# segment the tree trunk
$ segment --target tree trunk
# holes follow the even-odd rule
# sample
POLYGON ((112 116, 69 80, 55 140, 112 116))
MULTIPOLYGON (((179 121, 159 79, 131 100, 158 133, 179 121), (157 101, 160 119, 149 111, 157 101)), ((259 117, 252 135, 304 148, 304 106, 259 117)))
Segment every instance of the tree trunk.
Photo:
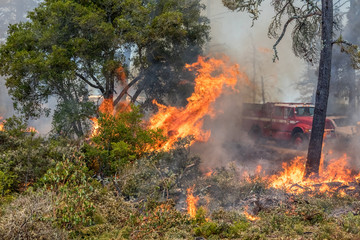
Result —
POLYGON ((138 97, 143 90, 143 88, 141 88, 137 89, 137 90, 133 96, 132 95, 131 103, 135 103, 138 97))
POLYGON ((312 129, 309 145, 306 165, 305 174, 305 178, 318 175, 321 156, 323 138, 325 125, 327 106, 329 93, 331 70, 332 46, 333 20, 333 4, 332 0, 322 0, 322 34, 321 38, 322 42, 322 46, 320 58, 318 82, 317 86, 314 116, 313 120, 312 129))
POLYGON ((138 76, 125 86, 121 93, 119 94, 115 100, 114 99, 113 105, 116 106, 125 95, 130 88, 138 81, 139 81, 141 77, 139 76, 138 76))
POLYGON ((357 115, 356 108, 356 93, 357 91, 356 82, 355 78, 356 80, 355 70, 351 64, 351 60, 349 60, 347 65, 346 67, 347 75, 349 83, 349 105, 347 113, 348 116, 352 118, 357 115))

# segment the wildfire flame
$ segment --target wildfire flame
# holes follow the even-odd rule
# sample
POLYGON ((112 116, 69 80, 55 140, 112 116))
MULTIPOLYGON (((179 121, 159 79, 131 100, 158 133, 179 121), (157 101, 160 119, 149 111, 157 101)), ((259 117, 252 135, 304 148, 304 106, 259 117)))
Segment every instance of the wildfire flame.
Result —
POLYGON ((247 78, 245 74, 239 71, 238 65, 230 65, 228 58, 220 59, 200 57, 196 63, 185 66, 189 70, 197 70, 194 92, 187 100, 188 103, 186 107, 182 108, 178 108, 170 106, 165 106, 154 101, 154 102, 158 107, 158 113, 152 116, 150 120, 150 129, 162 129, 168 138, 167 142, 162 145, 163 150, 170 150, 178 138, 182 138, 193 135, 194 139, 190 144, 196 141, 207 141, 210 136, 211 132, 202 130, 203 120, 205 116, 215 117, 215 112, 211 105, 223 92, 223 87, 226 86, 231 87, 233 90, 239 78, 243 79, 247 81, 247 78))
MULTIPOLYGON (((25 132, 32 133, 40 133, 33 127, 28 127, 25 131, 25 132)), ((0 131, 4 131, 4 125, 5 121, 1 121, 3 122, 0 122, 0 131)), ((0 121, 4 118, 0 117, 0 121)))
MULTIPOLYGON (((100 105, 98 110, 100 113, 113 115, 114 113, 113 100, 111 99, 104 99, 100 105)), ((95 117, 91 118, 90 120, 93 122, 92 125, 91 137, 97 136, 99 127, 98 119, 95 117)))
POLYGON ((209 177, 213 175, 214 171, 212 170, 210 170, 204 174, 205 177, 209 177))
MULTIPOLYGON (((113 99, 104 99, 100 105, 98 109, 98 111, 106 116, 112 116, 119 112, 130 111, 131 109, 129 102, 124 101, 120 102, 114 108, 113 99)), ((92 128, 90 136, 93 137, 97 136, 99 131, 99 127, 98 118, 94 117, 89 119, 92 121, 92 128)))
MULTIPOLYGON (((306 159, 303 157, 297 157, 290 163, 283 163, 283 171, 279 174, 269 177, 271 187, 278 188, 285 188, 287 192, 294 193, 299 193, 303 192, 307 190, 316 191, 321 193, 326 192, 334 192, 334 190, 327 184, 336 182, 345 185, 350 182, 354 182, 360 175, 354 175, 348 166, 348 157, 345 153, 341 158, 334 158, 327 162, 327 164, 323 163, 323 168, 318 177, 313 179, 312 178, 304 179, 305 167, 306 159)), ((340 186, 336 186, 337 189, 340 186)))
POLYGON ((260 218, 256 216, 252 215, 247 212, 248 210, 248 206, 246 206, 243 212, 243 213, 248 220, 253 221, 259 220, 260 218))
POLYGON ((187 200, 186 198, 187 206, 187 211, 190 216, 190 217, 194 218, 196 214, 196 205, 199 199, 198 195, 196 198, 193 194, 194 186, 187 188, 187 200))
POLYGON ((33 133, 40 133, 33 127, 28 127, 26 130, 26 132, 33 133))
MULTIPOLYGON (((0 125, 0 131, 4 131, 4 122, 1 122, 0 125)), ((0 121, 1 120, 4 118, 0 117, 0 121)))

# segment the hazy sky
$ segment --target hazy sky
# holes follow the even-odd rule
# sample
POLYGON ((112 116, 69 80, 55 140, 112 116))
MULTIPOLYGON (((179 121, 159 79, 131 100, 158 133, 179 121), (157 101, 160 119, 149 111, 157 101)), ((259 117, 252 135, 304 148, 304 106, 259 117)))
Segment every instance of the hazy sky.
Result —
MULTIPOLYGON (((294 56, 291 46, 290 32, 289 31, 278 46, 278 53, 280 60, 275 63, 272 62, 273 54, 272 47, 276 40, 268 38, 267 32, 273 13, 272 7, 268 5, 263 5, 260 17, 251 28, 252 22, 248 14, 240 12, 233 12, 224 7, 220 1, 214 0, 206 1, 208 7, 207 14, 211 21, 211 41, 208 47, 214 51, 223 52, 231 57, 235 62, 239 63, 241 68, 246 72, 252 81, 254 78, 254 65, 255 67, 255 79, 258 84, 263 76, 266 91, 266 101, 296 101, 299 95, 295 88, 295 82, 299 79, 306 69, 307 64, 302 60, 294 56), (254 55, 255 57, 255 66, 254 63, 254 55)), ((257 101, 262 100, 257 97, 257 101)))

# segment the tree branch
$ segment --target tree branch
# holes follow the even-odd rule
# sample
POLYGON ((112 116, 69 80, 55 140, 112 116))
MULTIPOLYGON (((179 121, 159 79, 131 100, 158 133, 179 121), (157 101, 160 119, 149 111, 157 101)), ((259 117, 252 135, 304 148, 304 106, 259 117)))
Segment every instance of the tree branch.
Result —
POLYGON ((273 62, 277 61, 276 60, 276 59, 279 60, 278 53, 276 48, 277 46, 280 42, 284 36, 286 32, 288 25, 294 20, 298 19, 302 19, 314 16, 316 15, 321 16, 321 12, 317 11, 317 12, 306 14, 308 15, 300 16, 294 16, 288 19, 286 23, 284 25, 282 32, 277 40, 273 46, 274 53, 273 62))
POLYGON ((137 77, 133 80, 126 86, 124 88, 116 99, 114 100, 113 105, 114 106, 115 106, 119 103, 121 99, 133 85, 141 79, 141 77, 139 76, 137 77))
POLYGON ((77 76, 89 85, 94 88, 98 89, 103 93, 105 92, 104 88, 97 82, 97 85, 96 85, 93 83, 92 83, 85 78, 85 77, 78 73, 75 73, 76 77, 77 76))
POLYGON ((141 87, 139 88, 138 88, 134 95, 132 97, 131 102, 134 103, 135 103, 138 97, 143 90, 143 88, 141 87))
POLYGON ((344 44, 348 46, 358 46, 356 45, 351 43, 345 40, 340 39, 335 41, 334 42, 333 40, 332 45, 335 44, 344 44))

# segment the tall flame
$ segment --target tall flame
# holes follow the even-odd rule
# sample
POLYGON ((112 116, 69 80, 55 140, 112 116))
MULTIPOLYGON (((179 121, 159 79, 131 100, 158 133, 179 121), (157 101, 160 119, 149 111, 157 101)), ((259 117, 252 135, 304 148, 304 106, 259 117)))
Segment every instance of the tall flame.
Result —
POLYGON ((187 211, 190 216, 190 217, 194 218, 196 214, 196 205, 199 199, 198 195, 196 198, 193 194, 194 186, 187 188, 187 200, 186 198, 187 206, 187 211))
POLYGON ((247 78, 245 74, 239 71, 238 65, 229 65, 229 58, 219 59, 200 57, 196 63, 185 66, 189 70, 196 70, 197 72, 195 82, 195 86, 193 94, 187 99, 188 103, 186 107, 182 108, 178 108, 170 106, 168 107, 158 103, 154 99, 154 104, 157 104, 159 110, 157 114, 153 115, 150 120, 150 129, 162 129, 168 138, 167 142, 162 146, 163 151, 171 149, 173 145, 179 138, 183 138, 189 136, 193 136, 195 141, 207 141, 210 136, 211 132, 202 130, 203 120, 206 115, 213 117, 215 114, 214 110, 211 105, 222 93, 224 86, 228 86, 234 89, 238 79, 241 78, 247 81, 247 78))

